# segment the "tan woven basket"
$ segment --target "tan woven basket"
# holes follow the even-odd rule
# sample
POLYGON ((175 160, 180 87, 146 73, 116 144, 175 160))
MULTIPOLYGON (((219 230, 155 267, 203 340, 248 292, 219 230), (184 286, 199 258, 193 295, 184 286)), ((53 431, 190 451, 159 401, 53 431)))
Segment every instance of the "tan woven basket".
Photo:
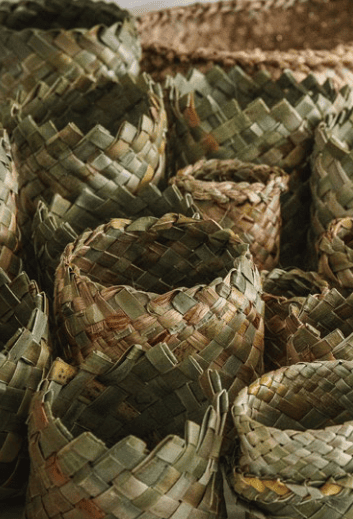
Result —
POLYGON ((126 75, 117 82, 104 79, 94 84, 83 95, 77 88, 60 79, 50 89, 42 84, 31 94, 20 108, 16 118, 17 124, 13 132, 13 142, 14 158, 20 174, 20 207, 23 221, 34 215, 37 202, 42 198, 49 204, 54 192, 73 202, 86 187, 98 197, 106 201, 115 195, 118 187, 124 186, 128 191, 134 193, 146 183, 157 183, 163 175, 166 120, 161 89, 145 74, 136 79, 126 75))
POLYGON ((138 22, 143 51, 142 62, 142 69, 152 74, 156 80, 163 80, 167 74, 184 73, 191 67, 196 67, 204 72, 215 63, 227 70, 236 65, 240 65, 251 76, 260 69, 267 69, 276 80, 286 68, 291 69, 297 80, 301 81, 312 71, 322 84, 328 77, 333 79, 337 85, 342 86, 353 79, 352 55, 352 40, 350 28, 343 13, 352 14, 350 1, 343 1, 337 7, 338 1, 277 1, 234 0, 213 3, 205 2, 147 13, 141 16, 138 22), (320 22, 325 19, 325 25, 320 22))
POLYGON ((208 161, 202 160, 179 171, 171 181, 185 194, 189 193, 193 198, 203 218, 214 220, 238 234, 242 240, 250 245, 250 250, 253 255, 255 264, 261 269, 270 269, 277 265, 280 251, 280 232, 281 226, 280 195, 286 188, 288 179, 284 171, 274 168, 245 163, 235 160, 224 161, 214 159, 208 161), (259 170, 258 176, 264 177, 264 182, 256 182, 257 170, 259 170))
POLYGON ((5 130, 0 129, 0 231, 0 267, 12 278, 18 275, 22 269, 22 262, 19 255, 21 246, 21 234, 19 228, 17 219, 18 203, 17 199, 18 187, 18 174, 13 162, 8 136, 5 130))
POLYGON ((55 290, 55 311, 60 329, 59 338, 65 351, 68 342, 67 358, 79 363, 93 350, 98 349, 116 360, 134 343, 140 344, 146 351, 157 342, 164 340, 179 360, 191 355, 197 355, 202 366, 211 366, 222 370, 228 386, 233 383, 234 391, 262 371, 263 331, 263 307, 260 276, 248 251, 248 245, 241 243, 231 231, 223 229, 213 221, 200 221, 169 213, 160 219, 152 217, 130 220, 114 220, 92 232, 86 232, 73 244, 67 245, 56 273, 55 290))
POLYGON ((327 84, 322 86, 312 81, 307 86, 296 81, 290 71, 283 74, 277 81, 273 81, 267 72, 260 72, 252 78, 239 67, 235 67, 227 74, 218 67, 214 67, 204 74, 195 69, 191 70, 186 77, 179 74, 174 78, 168 78, 166 86, 170 102, 171 121, 170 144, 171 164, 178 168, 184 167, 204 157, 225 159, 236 158, 246 162, 263 163, 273 166, 278 166, 290 171, 306 163, 312 150, 315 126, 328 114, 336 114, 350 105, 352 96, 351 89, 347 86, 337 93, 327 84))
POLYGON ((31 399, 41 379, 48 372, 50 349, 48 331, 48 303, 45 293, 40 293, 36 284, 28 279, 27 275, 23 272, 11 281, 2 269, 0 269, 0 329, 1 333, 0 350, 0 382, 1 386, 0 405, 0 436, 1 440, 0 453, 0 499, 5 499, 24 491, 27 483, 29 465, 27 449, 27 435, 26 422, 31 399))
POLYGON ((266 374, 240 393, 233 404, 232 413, 239 444, 228 464, 228 480, 233 490, 235 498, 249 502, 268 518, 290 519, 294 517, 313 518, 346 518, 351 515, 353 500, 351 485, 352 475, 352 413, 351 398, 353 362, 343 361, 301 363, 266 374))
POLYGON ((0 93, 3 98, 15 96, 18 91, 28 92, 41 81, 51 86, 59 77, 64 77, 71 81, 88 77, 94 78, 101 76, 119 77, 127 73, 138 75, 141 49, 137 34, 135 21, 128 11, 121 9, 114 3, 97 2, 89 0, 65 0, 58 2, 51 0, 34 0, 27 2, 22 0, 17 2, 1 2, 0 11, 0 55, 0 93))
POLYGON ((126 514, 133 517, 144 514, 156 517, 188 517, 195 514, 206 518, 226 517, 221 485, 217 474, 219 452, 228 406, 227 395, 224 391, 214 393, 212 405, 208 405, 198 380, 202 370, 190 359, 178 365, 169 349, 156 346, 144 354, 136 345, 117 364, 101 353, 92 353, 76 370, 59 359, 55 361, 47 378, 34 398, 29 421, 31 470, 25 514, 25 519, 36 519, 39 513, 53 519, 57 514, 105 519, 120 518, 126 514), (198 406, 198 414, 203 413, 199 423, 185 419, 185 410, 192 416, 198 398, 204 399, 202 407, 198 406), (185 426, 185 433, 178 436, 175 431, 185 426))

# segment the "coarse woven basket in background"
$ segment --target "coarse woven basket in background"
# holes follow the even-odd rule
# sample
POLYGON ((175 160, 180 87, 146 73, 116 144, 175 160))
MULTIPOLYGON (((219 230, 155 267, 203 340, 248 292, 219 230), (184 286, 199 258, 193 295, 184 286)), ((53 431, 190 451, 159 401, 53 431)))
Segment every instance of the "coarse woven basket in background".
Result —
POLYGON ((313 518, 347 518, 352 514, 353 496, 351 485, 353 465, 352 453, 353 435, 352 393, 353 361, 340 361, 301 363, 268 373, 243 390, 234 401, 232 412, 237 438, 236 447, 233 454, 228 460, 227 475, 235 499, 251 504, 268 518, 290 519, 294 517, 313 518))
MULTIPOLYGON (((298 84, 290 71, 284 72, 278 80, 274 81, 267 72, 261 71, 251 78, 238 66, 231 69, 228 74, 216 66, 204 74, 194 68, 185 76, 178 74, 173 78, 169 77, 166 83, 166 92, 170 122, 169 149, 170 161, 176 170, 193 163, 202 158, 238 159, 246 162, 263 163, 273 166, 280 166, 288 172, 307 164, 314 142, 314 130, 327 114, 335 115, 350 105, 353 96, 351 88, 346 86, 337 92, 328 80, 321 86, 312 75, 298 84)), ((173 175, 177 171, 170 171, 168 175, 173 175)))
POLYGON ((240 236, 243 241, 249 244, 255 263, 260 269, 272 269, 277 265, 280 251, 281 212, 280 203, 280 194, 286 190, 288 178, 284 171, 277 168, 264 165, 256 165, 235 160, 212 160, 202 160, 179 171, 171 180, 184 194, 190 194, 204 219, 213 219, 224 227, 229 228, 240 236), (258 181, 259 176, 262 181, 258 181))
POLYGON ((27 431, 26 422, 31 399, 34 394, 41 379, 45 377, 49 368, 50 354, 50 348, 48 324, 48 303, 45 293, 40 292, 35 282, 30 280, 24 272, 20 273, 15 279, 10 280, 4 271, 0 268, 0 383, 1 389, 0 406, 0 499, 2 500, 24 492, 27 482, 29 470, 29 463, 27 447, 27 431))
POLYGON ((94 351, 77 370, 58 359, 54 362, 46 381, 42 384, 33 401, 29 421, 29 446, 31 458, 31 471, 27 494, 25 519, 35 519, 40 514, 52 519, 59 513, 73 517, 118 518, 127 515, 134 517, 144 514, 154 517, 202 517, 206 519, 226 516, 221 484, 217 472, 219 452, 228 406, 227 392, 222 391, 214 393, 212 405, 204 406, 203 419, 199 424, 189 420, 182 420, 185 430, 184 436, 171 431, 160 439, 157 432, 147 443, 142 439, 145 425, 160 425, 173 416, 171 412, 195 406, 195 398, 185 382, 190 376, 186 362, 174 376, 172 359, 164 356, 157 346, 148 353, 136 346, 116 364, 103 354, 94 351), (143 414, 136 410, 153 401, 141 428, 143 414), (135 424, 136 434, 123 435, 124 425, 135 424), (164 394, 166 399, 156 399, 159 393, 164 394), (119 426, 123 437, 119 439, 119 426))
POLYGON ((327 231, 320 236, 316 243, 316 249, 318 256, 318 271, 321 276, 329 282, 332 287, 335 287, 345 295, 349 295, 353 287, 353 251, 352 247, 353 231, 353 217, 346 217, 337 219, 332 221, 329 225, 327 231))
POLYGON ((18 174, 14 164, 8 136, 6 131, 1 128, 0 131, 0 267, 12 278, 16 277, 22 270, 22 261, 20 257, 21 241, 21 234, 19 229, 17 216, 18 208, 17 193, 18 195, 18 174))
POLYGON ((93 79, 100 76, 119 77, 127 73, 135 75, 139 74, 139 63, 141 56, 141 48, 134 18, 127 10, 120 9, 117 4, 87 0, 42 0, 33 0, 29 2, 21 0, 17 2, 1 2, 0 9, 0 97, 4 100, 8 97, 15 98, 20 91, 24 94, 29 92, 41 81, 51 86, 59 77, 65 77, 68 81, 83 80, 87 77, 93 79))
MULTIPOLYGON (((38 201, 42 199, 49 204, 55 192, 68 200, 75 200, 86 188, 100 199, 107 201, 123 186, 134 194, 145 184, 158 182, 163 175, 165 163, 164 150, 166 135, 166 119, 161 88, 145 74, 136 79, 127 74, 117 82, 103 79, 92 85, 84 94, 63 80, 58 80, 51 89, 42 84, 26 99, 26 103, 20 106, 16 119, 17 124, 12 134, 12 147, 20 178, 20 204, 23 226, 34 215, 38 201)), ((28 223, 26 228, 27 240, 31 233, 28 223)), ((84 229, 88 222, 83 222, 84 229)))
POLYGON ((232 231, 223 229, 211 220, 201 221, 174 214, 168 214, 159 219, 152 217, 141 218, 134 221, 116 219, 82 235, 65 249, 56 273, 55 288, 55 312, 59 330, 58 336, 67 359, 79 364, 93 349, 102 351, 113 359, 117 359, 133 344, 138 343, 147 351, 157 342, 165 342, 179 361, 190 355, 196 355, 214 369, 221 370, 227 384, 232 386, 235 392, 258 373, 262 373, 263 337, 263 303, 261 299, 261 280, 248 249, 232 231))
POLYGON ((328 282, 321 277, 317 272, 309 271, 305 271, 295 268, 282 269, 276 268, 268 272, 264 271, 262 273, 263 292, 277 296, 283 296, 287 298, 308 296, 310 294, 317 294, 327 292, 329 288, 328 282))

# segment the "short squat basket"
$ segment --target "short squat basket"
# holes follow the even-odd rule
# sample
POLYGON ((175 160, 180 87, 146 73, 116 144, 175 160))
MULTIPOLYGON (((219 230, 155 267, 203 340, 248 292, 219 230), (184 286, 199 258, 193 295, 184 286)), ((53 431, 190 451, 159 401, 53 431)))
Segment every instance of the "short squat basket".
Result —
POLYGON ((286 189, 287 177, 284 171, 264 165, 260 166, 235 160, 202 160, 179 171, 171 181, 180 189, 183 194, 190 193, 203 218, 209 218, 214 220, 238 234, 244 242, 249 243, 256 265, 261 269, 271 269, 277 264, 280 250, 280 232, 281 226, 280 195, 286 189))
POLYGON ((29 447, 31 459, 31 470, 25 514, 25 519, 35 519, 40 514, 53 519, 59 514, 80 518, 119 519, 123 516, 192 517, 196 514, 209 519, 226 517, 221 485, 217 475, 219 451, 228 407, 226 391, 215 392, 211 406, 204 400, 202 418, 198 423, 185 417, 185 410, 200 409, 196 399, 204 393, 197 381, 202 372, 190 359, 178 365, 173 362, 172 353, 157 346, 144 354, 136 345, 117 364, 101 353, 93 352, 77 370, 58 359, 54 362, 46 381, 42 384, 33 401, 29 421, 29 447), (184 433, 176 434, 180 427, 184 428, 184 433))
POLYGON ((48 0, 27 2, 22 0, 17 2, 2 2, 0 9, 0 94, 2 98, 13 97, 20 91, 27 93, 41 81, 51 86, 60 76, 70 81, 78 80, 84 82, 87 77, 93 79, 102 76, 119 77, 127 73, 137 75, 139 71, 139 62, 141 55, 141 49, 136 29, 135 21, 128 11, 121 9, 114 3, 96 2, 89 0, 65 0, 59 1, 48 0))
POLYGON ((147 217, 133 221, 116 219, 105 225, 81 235, 76 242, 67 246, 56 273, 55 290, 55 312, 61 331, 61 341, 69 343, 68 358, 79 364, 91 350, 99 349, 116 360, 134 343, 141 344, 146 351, 156 342, 165 341, 179 360, 190 355, 197 355, 201 364, 221 369, 229 384, 242 385, 262 370, 263 332, 263 303, 261 299, 261 280, 246 244, 241 243, 234 233, 223 229, 213 221, 201 221, 174 214, 168 214, 161 218, 147 217))
POLYGON ((291 519, 295 517, 312 518, 348 518, 352 513, 353 502, 352 483, 353 460, 352 455, 353 437, 352 388, 353 362, 345 361, 301 363, 266 374, 240 393, 235 400, 232 411, 238 445, 229 460, 228 479, 235 499, 244 504, 248 503, 259 510, 252 517, 263 517, 262 512, 269 518, 291 519))
POLYGON ((0 330, 1 334, 0 351, 0 383, 1 387, 0 408, 0 499, 4 499, 23 492, 28 478, 27 430, 26 423, 30 402, 42 377, 45 377, 49 368, 50 352, 48 329, 48 303, 45 293, 40 293, 36 284, 28 279, 27 275, 23 272, 11 281, 0 268, 0 296, 1 300, 0 317, 0 330))

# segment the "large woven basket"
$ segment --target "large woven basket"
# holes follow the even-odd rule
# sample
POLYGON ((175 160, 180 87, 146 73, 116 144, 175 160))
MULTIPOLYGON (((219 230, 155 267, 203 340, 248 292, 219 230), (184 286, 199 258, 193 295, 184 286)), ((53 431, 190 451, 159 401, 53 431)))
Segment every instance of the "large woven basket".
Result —
POLYGON ((28 92, 41 81, 51 86, 60 76, 71 81, 88 77, 95 78, 101 76, 119 77, 127 73, 138 75, 141 50, 134 19, 128 11, 121 9, 116 4, 86 0, 64 0, 60 2, 53 0, 33 0, 29 2, 21 0, 16 2, 1 2, 0 11, 0 93, 3 98, 15 96, 18 91, 28 92))
POLYGON ((295 517, 312 518, 347 518, 352 514, 353 496, 351 485, 353 464, 352 458, 353 420, 351 399, 352 387, 353 362, 345 361, 301 363, 266 374, 240 393, 235 400, 232 412, 237 438, 237 446, 228 466, 228 480, 233 490, 235 499, 252 504, 259 512, 258 518, 263 511, 268 518, 291 519, 295 517))
POLYGON ((326 114, 336 114, 351 104, 352 92, 349 87, 344 87, 337 93, 328 82, 322 85, 312 81, 297 83, 290 71, 286 71, 277 81, 272 80, 269 74, 263 71, 251 78, 239 67, 234 67, 227 75, 220 67, 214 67, 204 74, 195 69, 191 70, 186 77, 179 74, 174 78, 168 78, 167 87, 170 103, 170 117, 171 131, 169 141, 172 166, 181 168, 202 158, 236 158, 246 162, 263 163, 273 166, 278 166, 290 171, 306 163, 311 152, 314 140, 314 130, 326 114))
POLYGON ((244 242, 249 243, 256 265, 261 269, 271 269, 277 265, 280 251, 280 236, 281 224, 280 195, 285 190, 288 179, 285 173, 281 169, 245 163, 235 160, 218 160, 214 159, 208 161, 202 160, 179 171, 171 181, 185 194, 190 193, 203 218, 214 220, 238 234, 244 242), (261 182, 255 181, 261 177, 261 182))
POLYGON ((18 203, 17 199, 18 189, 18 174, 13 162, 8 136, 5 130, 0 129, 0 227, 0 267, 12 278, 18 275, 22 269, 22 262, 20 257, 21 237, 17 219, 18 203))
POLYGON ((40 292, 35 282, 30 281, 24 271, 11 281, 2 269, 0 269, 0 330, 1 334, 0 349, 0 382, 1 386, 0 409, 0 499, 5 499, 24 491, 27 482, 29 465, 27 447, 27 433, 26 422, 31 399, 36 390, 41 378, 46 376, 49 366, 50 347, 48 329, 48 302, 45 294, 40 292))
POLYGON ((235 391, 262 370, 263 330, 263 307, 260 276, 248 251, 248 245, 239 242, 237 236, 212 221, 200 221, 170 213, 159 219, 152 217, 134 220, 114 220, 92 232, 87 232, 66 247, 56 274, 55 289, 55 308, 63 350, 68 345, 67 358, 78 364, 93 350, 99 349, 116 360, 134 343, 140 344, 146 351, 158 341, 165 341, 179 360, 191 355, 197 355, 202 365, 221 369, 228 387, 232 383, 235 391))
POLYGON ((147 13, 140 17, 138 24, 143 50, 142 69, 154 75, 155 80, 162 80, 167 74, 184 73, 192 66, 206 72, 212 64, 217 64, 227 70, 236 65, 243 67, 251 76, 260 69, 267 69, 276 80, 286 67, 292 70, 297 80, 302 81, 311 71, 323 83, 328 76, 341 86, 351 81, 353 76, 352 57, 352 40, 350 26, 346 15, 352 14, 351 2, 347 1, 274 1, 235 0, 212 3, 205 2, 147 13))
POLYGON ((123 186, 130 192, 135 193, 144 184, 158 182, 163 175, 166 120, 161 89, 145 74, 136 79, 127 74, 117 82, 104 79, 92 85, 85 94, 71 84, 59 79, 50 89, 42 84, 26 100, 25 104, 20 106, 16 119, 17 125, 13 132, 13 142, 14 158, 20 174, 20 207, 23 221, 34 215, 37 203, 41 198, 49 204, 55 192, 72 202, 86 189, 109 204, 109 199, 118 196, 117 189, 123 186))
MULTIPOLYGON (((154 517, 190 517, 195 514, 207 518, 226 517, 222 492, 217 474, 219 452, 227 410, 227 393, 221 391, 214 394, 212 406, 208 405, 198 378, 203 372, 191 358, 178 365, 168 348, 157 346, 145 353, 136 345, 117 364, 101 353, 92 353, 77 370, 58 359, 54 362, 51 371, 34 398, 29 421, 29 439, 31 462, 31 470, 25 515, 26 519, 36 519, 39 513, 53 519, 59 514, 80 518, 87 517, 104 519, 143 515, 154 517), (186 420, 194 415, 196 407, 198 422, 186 420), (180 428, 186 430, 178 436, 180 428)), ((216 389, 211 386, 209 394, 216 389)))

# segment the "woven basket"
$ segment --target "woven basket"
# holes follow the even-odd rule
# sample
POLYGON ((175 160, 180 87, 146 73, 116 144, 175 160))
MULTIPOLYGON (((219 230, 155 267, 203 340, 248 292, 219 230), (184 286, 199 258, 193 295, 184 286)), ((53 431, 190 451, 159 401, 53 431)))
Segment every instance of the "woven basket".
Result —
POLYGON ((217 467, 222 434, 227 413, 227 394, 223 391, 215 393, 212 406, 208 406, 198 381, 201 369, 190 359, 178 365, 169 349, 156 346, 145 354, 135 345, 117 364, 101 353, 92 353, 80 367, 76 370, 59 359, 55 361, 47 378, 34 398, 29 421, 29 439, 31 462, 31 470, 25 514, 25 519, 34 519, 40 514, 52 519, 58 514, 80 518, 87 517, 104 519, 143 515, 154 517, 189 517, 192 513, 205 518, 226 517, 221 489, 217 475, 217 467), (185 419, 185 411, 194 409, 199 397, 203 400, 203 419, 198 423, 185 419), (184 437, 175 433, 185 425, 184 437))
POLYGON ((163 175, 166 120, 161 89, 146 74, 135 79, 127 74, 117 82, 103 79, 90 87, 83 95, 73 86, 61 79, 50 89, 42 84, 29 96, 17 115, 17 125, 13 132, 13 142, 14 158, 20 174, 20 207, 24 221, 34 215, 37 203, 41 198, 49 204, 54 192, 73 202, 86 187, 99 198, 108 201, 110 196, 114 199, 117 188, 123 186, 130 192, 135 193, 147 182, 157 183, 163 175))
POLYGON ((311 72, 323 83, 328 76, 341 86, 352 81, 353 76, 352 57, 352 39, 349 25, 342 13, 352 13, 350 2, 341 2, 337 8, 337 1, 274 1, 234 0, 214 3, 205 2, 147 13, 140 17, 138 21, 143 53, 141 65, 143 70, 153 74, 155 80, 161 80, 168 74, 179 72, 186 73, 189 67, 196 67, 204 72, 213 64, 217 64, 228 71, 231 66, 240 65, 251 76, 261 68, 267 69, 276 80, 286 67, 291 69, 295 75, 296 79, 300 81, 311 72), (326 20, 326 25, 320 23, 322 19, 326 20), (311 36, 315 33, 315 42, 311 36))
POLYGON ((41 286, 45 287, 48 294, 53 295, 55 271, 59 263, 61 255, 67 244, 74 241, 80 232, 89 227, 93 229, 113 216, 117 217, 138 218, 144 215, 162 216, 171 211, 190 216, 198 216, 197 208, 193 203, 192 197, 188 195, 183 196, 176 186, 170 186, 162 192, 152 184, 147 184, 135 196, 125 188, 117 186, 114 197, 107 200, 100 199, 89 190, 85 189, 72 204, 68 200, 64 199, 59 195, 55 195, 49 209, 41 200, 38 204, 32 225, 32 233, 34 249, 38 270, 38 276, 41 282, 41 286))
POLYGON ((0 499, 5 499, 24 491, 28 476, 28 462, 26 421, 31 400, 42 377, 46 375, 49 367, 48 304, 47 299, 44 293, 40 293, 36 284, 28 279, 27 275, 23 272, 11 281, 2 269, 0 269, 0 328, 1 334, 0 349, 0 382, 1 386, 0 407, 0 499))
POLYGON ((352 514, 353 498, 351 486, 353 463, 351 454, 353 438, 352 431, 353 418, 351 401, 353 362, 343 361, 301 363, 266 374, 240 393, 233 404, 232 413, 239 446, 229 461, 228 480, 233 490, 235 498, 243 499, 257 506, 260 513, 264 511, 269 518, 291 519, 295 517, 312 518, 347 518, 352 514))
POLYGON ((235 391, 262 370, 263 328, 263 303, 260 296, 261 290, 260 276, 248 251, 248 245, 241 243, 231 231, 223 229, 213 221, 200 221, 169 213, 160 219, 152 217, 138 219, 132 222, 128 220, 114 220, 92 232, 85 233, 73 244, 67 245, 56 273, 55 292, 55 311, 60 328, 59 337, 64 351, 68 342, 67 358, 78 364, 93 350, 100 350, 116 360, 132 345, 138 342, 146 351, 157 342, 165 341, 179 360, 195 354, 207 365, 221 370, 235 391))
POLYGON ((318 240, 316 244, 316 248, 318 256, 318 271, 332 286, 337 288, 344 294, 349 295, 353 287, 353 258, 352 241, 353 235, 352 231, 353 227, 353 217, 346 217, 338 219, 332 221, 327 230, 318 240))
POLYGON ((193 68, 186 77, 179 74, 174 78, 168 78, 166 88, 170 104, 170 162, 177 168, 182 168, 204 157, 225 159, 236 158, 245 162, 264 163, 269 165, 282 167, 289 172, 307 162, 314 142, 314 129, 326 114, 336 114, 346 107, 350 106, 352 95, 351 89, 347 86, 337 93, 328 82, 322 85, 312 81, 297 83, 290 71, 286 71, 277 81, 273 81, 268 73, 261 71, 252 78, 239 67, 235 67, 227 74, 218 67, 213 67, 205 75, 193 68))
POLYGON ((53 84, 58 77, 64 77, 71 81, 88 77, 95 78, 100 76, 119 77, 127 73, 138 75, 141 50, 134 18, 125 10, 120 9, 116 4, 86 0, 64 0, 60 1, 50 0, 33 0, 29 2, 21 0, 17 2, 1 2, 0 11, 0 93, 3 98, 12 97, 20 90, 27 93, 41 81, 49 85, 53 84))
POLYGON ((171 181, 185 194, 189 193, 193 198, 203 218, 214 220, 238 234, 242 240, 250 245, 250 250, 253 255, 255 264, 261 269, 272 269, 278 262, 280 247, 280 230, 281 226, 280 195, 285 190, 288 179, 284 171, 274 168, 263 166, 259 166, 234 160, 225 161, 213 159, 208 161, 202 160, 179 171, 171 181), (258 176, 265 177, 264 182, 256 182, 257 170, 259 170, 258 176))
POLYGON ((352 137, 352 123, 350 119, 350 110, 345 110, 339 117, 331 118, 319 125, 316 131, 314 152, 312 158, 312 170, 311 185, 313 204, 311 223, 312 233, 312 239, 315 240, 325 232, 333 219, 353 216, 352 203, 353 195, 352 172, 353 161, 351 157, 352 137))
POLYGON ((8 136, 5 130, 0 129, 0 227, 0 267, 12 278, 16 277, 22 269, 22 262, 19 256, 21 241, 21 236, 17 220, 17 210, 18 176, 13 161, 8 136))
POLYGON ((329 287, 327 282, 316 272, 309 272, 294 268, 292 269, 282 269, 276 268, 268 272, 262 271, 263 292, 277 296, 283 296, 287 298, 308 296, 310 294, 318 294, 327 292, 329 287))

